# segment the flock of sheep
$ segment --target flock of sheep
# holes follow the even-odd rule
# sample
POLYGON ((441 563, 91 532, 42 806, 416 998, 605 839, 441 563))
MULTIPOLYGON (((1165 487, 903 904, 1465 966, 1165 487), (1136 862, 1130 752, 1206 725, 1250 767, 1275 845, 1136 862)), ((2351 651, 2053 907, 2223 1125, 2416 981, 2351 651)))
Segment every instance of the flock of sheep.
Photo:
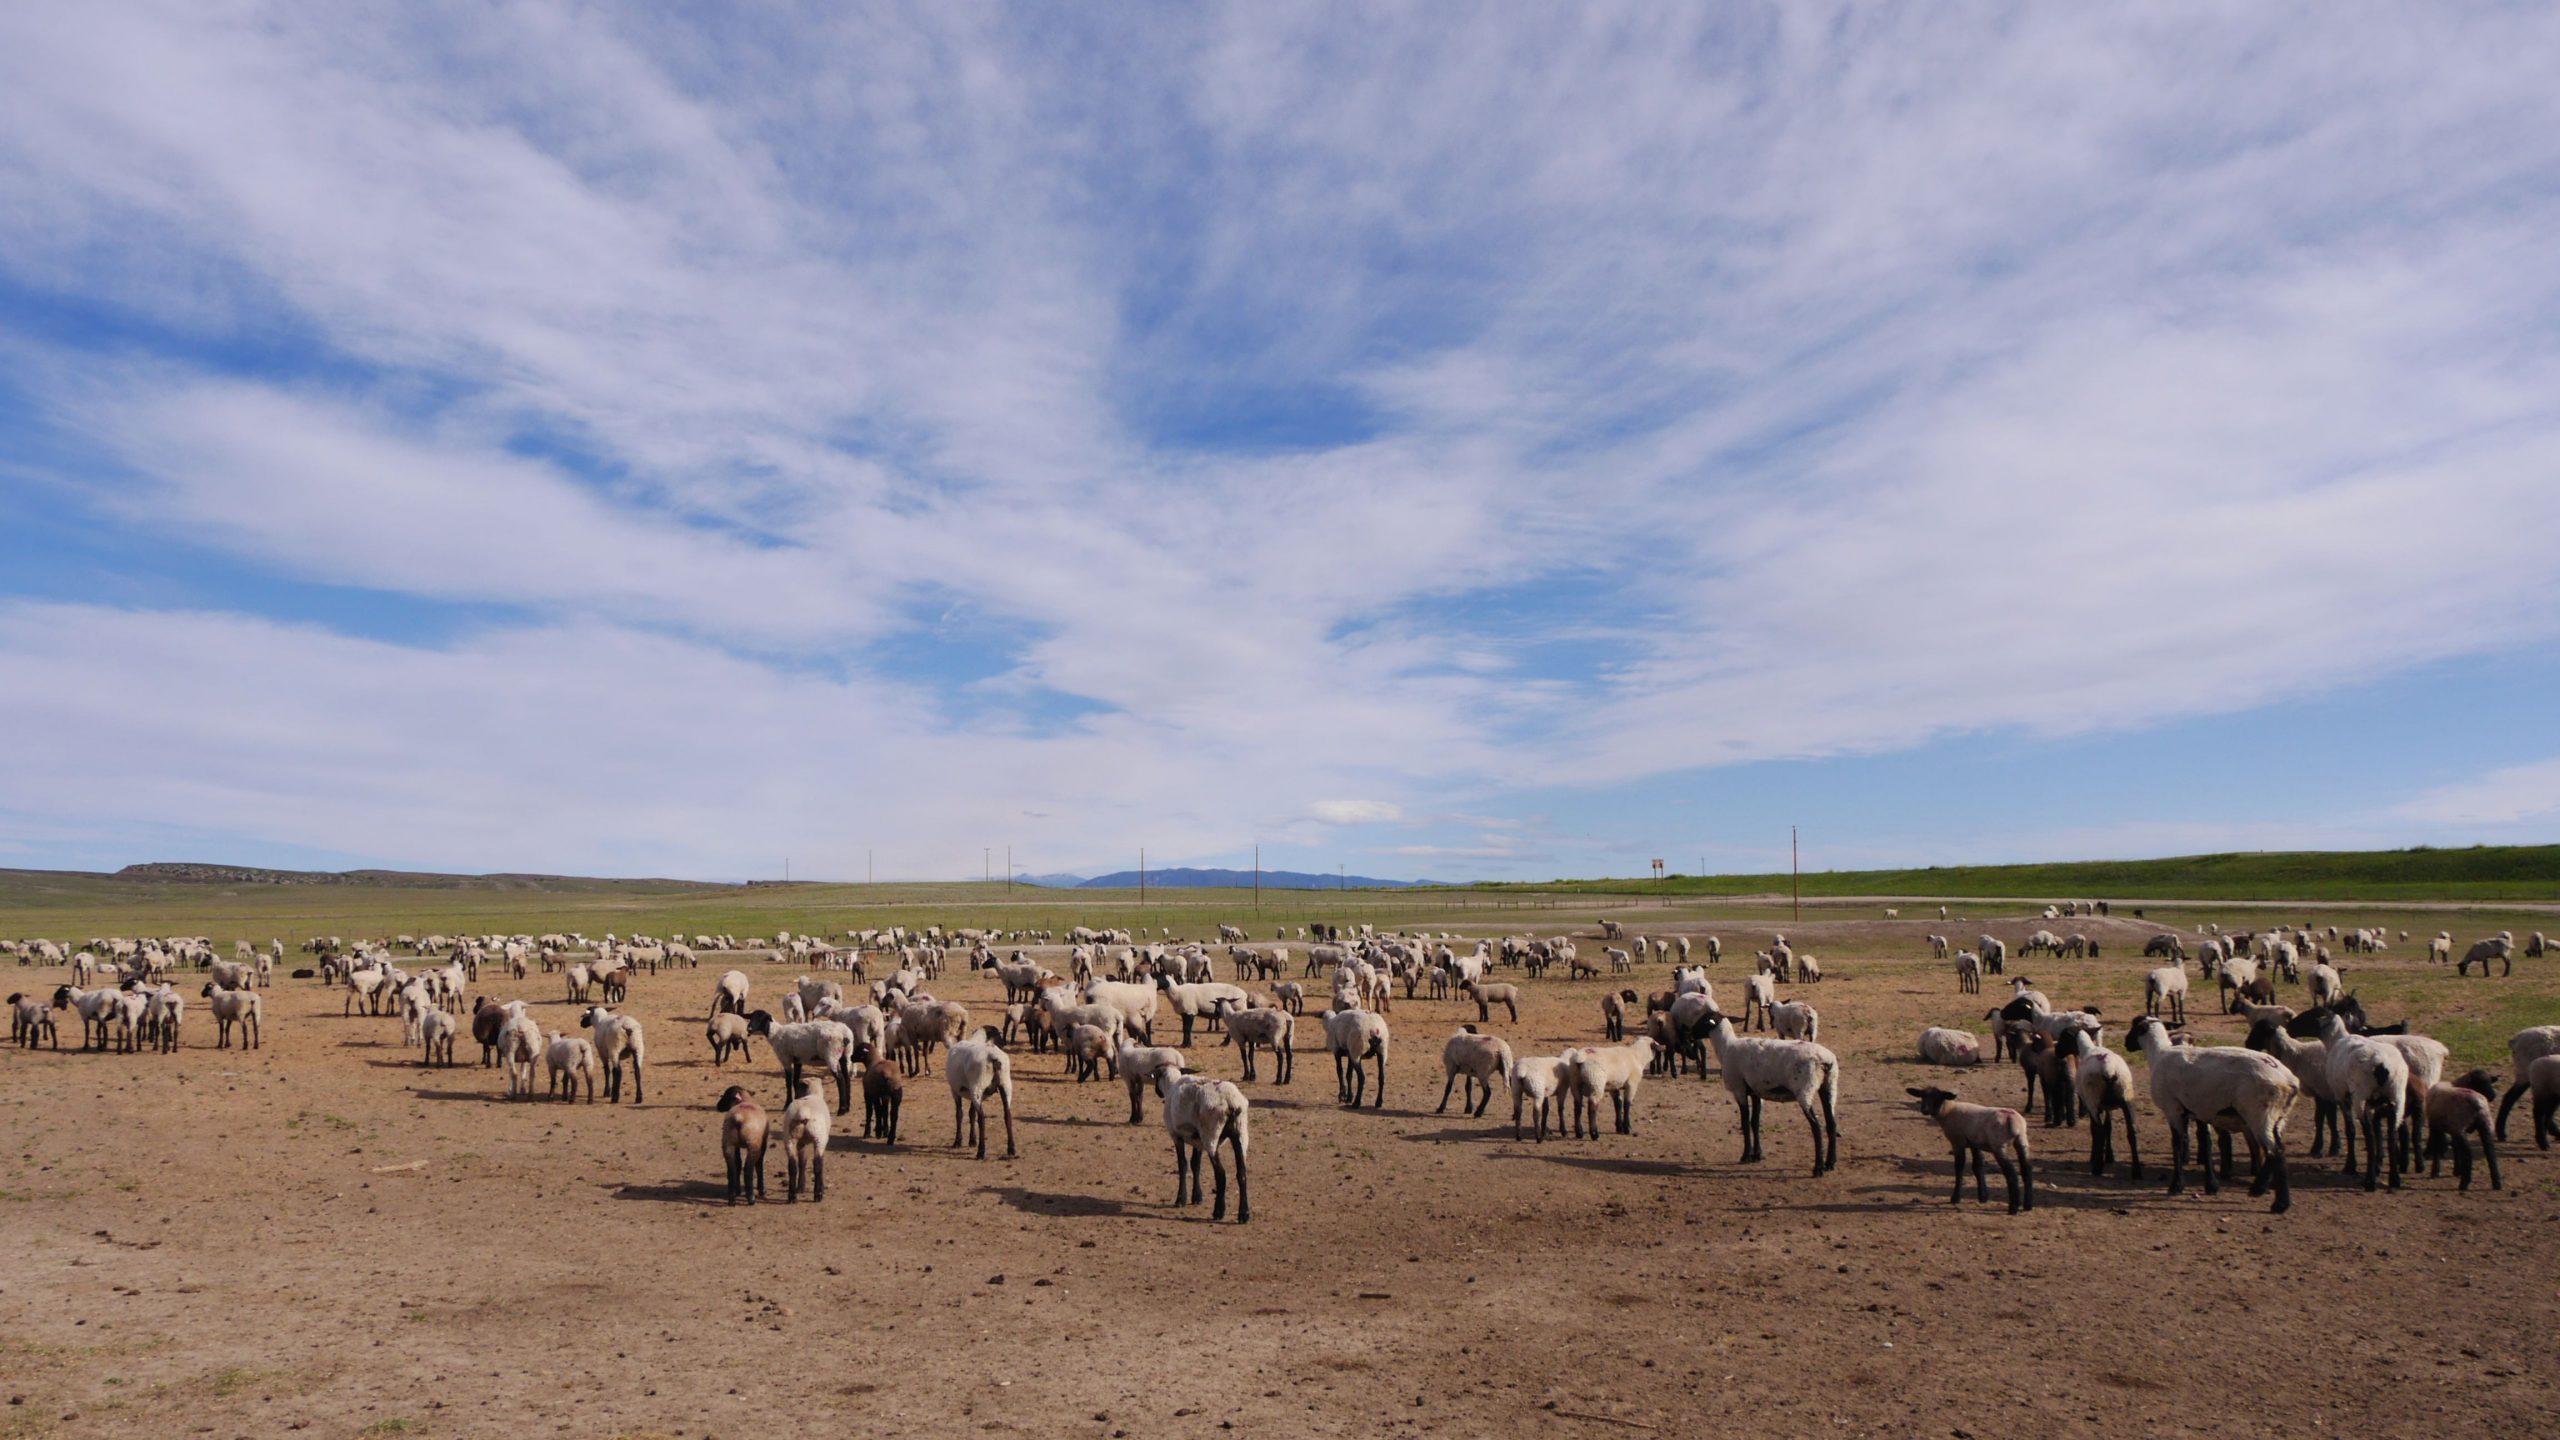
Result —
MULTIPOLYGON (((811 936, 405 935, 378 942, 306 941, 313 964, 289 974, 343 990, 342 1015, 396 1016, 424 1066, 451 1066, 465 1026, 512 1098, 644 1103, 649 1036, 623 1005, 636 976, 698 967, 703 953, 743 953, 811 968, 758 1009, 749 972, 729 968, 712 985, 703 1032, 715 1068, 763 1041, 782 1072, 785 1199, 822 1201, 833 1126, 861 1090, 864 1139, 896 1145, 906 1083, 939 1059, 959 1145, 986 1159, 992 1101, 1013 1156, 1016 1053, 1055 1056, 1065 1077, 1125 1085, 1135 1124, 1151 1091, 1175 1154, 1178 1206, 1203 1202, 1202 1163, 1212 1170, 1211 1219, 1224 1219, 1231 1159, 1239 1223, 1249 1220, 1250 1084, 1288 1085, 1311 984, 1328 993, 1317 1027, 1344 1107, 1384 1106, 1395 994, 1472 1002, 1477 1016, 1442 1042, 1440 1104, 1477 1117, 1507 1093, 1514 1139, 1598 1136, 1605 1101, 1613 1134, 1633 1136, 1645 1081, 1713 1071, 1736 1107, 1745 1163, 1763 1158, 1762 1107, 1771 1100, 1796 1107, 1806 1123, 1816 1177, 1837 1165, 1841 1066, 1809 997, 1824 967, 1776 934, 1743 976, 1739 1017, 1719 1007, 1710 970, 1724 954, 1717 936, 1649 938, 1603 920, 1594 961, 1568 936, 1461 940, 1340 925, 1303 928, 1296 971, 1287 933, 1255 945, 1239 926, 1218 926, 1228 980, 1211 945, 1082 926, 1066 934, 1063 976, 1022 947, 1055 945, 1049 932, 881 928, 830 941, 811 936), (1612 988, 1600 1001, 1602 1042, 1525 1057, 1491 1027, 1496 1009, 1516 1024, 1523 980, 1630 974, 1646 962, 1670 965, 1666 989, 1612 988), (559 975, 576 1025, 546 1033, 528 1001, 470 995, 483 966, 559 975), (1003 985, 1002 1012, 981 1017, 930 990, 955 959, 1003 985), (1238 1051, 1242 1083, 1200 1074, 1184 1052, 1204 1028, 1238 1051), (1159 1026, 1179 1022, 1180 1044, 1158 1044, 1159 1026)), ((2476 1139, 2492 1186, 2500 1185, 2495 1146, 2518 1099, 2532 1093, 2537 1143, 2560 1137, 2560 1025, 2519 1032, 2503 1106, 2484 1071, 2447 1079, 2447 1047, 2401 1026, 2372 1026, 2329 951, 2373 955, 2392 943, 2380 931, 2303 925, 2237 935, 2201 927, 2192 959, 2250 1031, 2241 1047, 2188 1043, 2188 939, 2161 929, 2145 942, 2144 1006, 2126 1032, 2171 1143, 2169 1192, 2182 1192, 2192 1144, 2208 1194, 2232 1173, 2234 1135, 2249 1152, 2250 1193, 2291 1205, 2283 1125, 2306 1093, 2315 1104, 2313 1154, 2362 1152, 2367 1190, 2451 1151, 2459 1186, 2469 1189, 2476 1139), (2278 1001, 2282 984, 2303 986, 2300 1011, 2278 1001)), ((82 1049, 174 1051, 187 1005, 172 973, 195 968, 220 1047, 263 1044, 263 1002, 286 948, 237 942, 228 961, 203 937, 0 942, 23 965, 68 966, 68 984, 9 996, 15 1044, 60 1048, 60 1017, 79 1019, 82 1049)), ((2133 1066, 2105 1043, 2099 1005, 2059 1010, 2024 977, 2007 977, 2008 946, 1986 932, 1971 950, 1926 937, 1968 995, 1989 975, 2010 978, 2012 994, 1990 1013, 1994 1061, 2013 1053, 2047 1128, 2089 1120, 2091 1174, 2109 1173, 2121 1142, 2132 1179, 2142 1179, 2133 1066)), ((2033 1207, 2035 1187, 2028 1115, 1931 1085, 1906 1092, 1951 1147, 1959 1203, 1968 1165, 1980 1200, 1996 1162, 2013 1212, 2033 1207)), ((763 1200, 774 1119, 738 1084, 716 1106, 729 1201, 763 1200)), ((2452 936, 2439 933, 2427 953, 2465 975, 2547 952, 2545 937, 2490 936, 2454 958, 2452 936)), ((1918 1058, 1936 1066, 1979 1066, 1982 1046, 1967 1026, 1931 1026, 1919 1036, 1918 1058)), ((2018 954, 2100 957, 2098 942, 2038 928, 2018 954)), ((2105 907, 2049 907, 2051 920, 2105 907)))

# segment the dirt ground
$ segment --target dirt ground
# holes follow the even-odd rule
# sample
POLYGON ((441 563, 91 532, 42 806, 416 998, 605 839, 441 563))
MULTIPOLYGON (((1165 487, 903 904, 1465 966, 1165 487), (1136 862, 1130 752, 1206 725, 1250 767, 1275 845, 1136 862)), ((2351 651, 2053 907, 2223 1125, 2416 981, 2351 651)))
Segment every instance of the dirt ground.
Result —
MULTIPOLYGON (((1767 1163, 1746 1168, 1722 1086, 1689 1078, 1644 1087, 1634 1137, 1514 1142, 1504 1101, 1481 1120, 1440 1112, 1439 1045, 1473 1005, 1397 999, 1386 1109, 1340 1110, 1311 1016, 1294 1085, 1254 1085, 1253 1222, 1242 1228, 1171 1208, 1170 1147, 1156 1118, 1126 1126, 1126 1091, 1064 1080, 1049 1057, 1019 1056, 1019 1156, 976 1161, 955 1150, 938 1067, 913 1083, 900 1147, 836 1138, 825 1204, 723 1205, 712 1099, 735 1079, 778 1107, 781 1081, 760 1042, 748 1067, 712 1068, 700 1020, 721 962, 637 981, 652 1053, 646 1106, 507 1102, 497 1070, 421 1070, 393 1018, 342 1017, 339 994, 280 979, 261 1051, 218 1051, 199 1001, 177 1056, 0 1052, 0 1435, 763 1435, 809 1431, 1125 1436, 1650 1433, 1744 1425, 1776 1433, 2022 1435, 2134 1418, 2150 1434, 2539 1434, 2560 1396, 2548 1335, 2560 1312, 2560 1162, 2535 1150, 2520 1112, 2499 1193, 2431 1179, 2368 1197, 2324 1161, 2297 1160, 2295 1211, 2278 1218, 2234 1188, 2214 1198, 2085 1173, 2086 1129, 2035 1131, 2042 1191, 2032 1215, 1947 1203, 1948 1157, 1902 1087, 1951 1077, 1910 1057, 1924 1024, 1979 1022, 1993 995, 1967 998, 1919 940, 1937 922, 1823 920, 1790 932, 1831 970, 1811 998, 1845 1067, 1840 1170, 1817 1181, 1799 1117, 1770 1108, 1767 1163)), ((2407 952, 2349 967, 2382 1018, 2471 1015, 2466 1052, 2521 1010, 2560 1021, 2548 962, 2521 962, 2514 980, 2457 982, 2407 952)), ((2112 950, 2102 961, 2013 963, 2063 1004, 2102 1003, 2114 1043, 2141 1000, 2137 921, 2075 921, 2112 950)), ((1491 1023, 1525 1054, 1598 1039, 1600 982, 1529 982, 1520 1020, 1491 1023)), ((1730 1008, 1765 925, 1726 929, 1716 983, 1730 1008)), ((555 978, 485 988, 534 997, 547 1029, 575 1023, 555 978)), ((2016 1070, 1953 1074, 1968 1098, 2018 1103, 2016 1070)), ((937 992, 993 1011, 996 983, 954 971, 937 992)), ((1188 1052, 1211 1073, 1238 1075, 1234 1053, 1207 1036, 1188 1052)), ((11 967, 8 989, 51 989, 63 973, 11 967)), ((797 971, 747 964, 763 1003, 797 971)), ((2143 1158, 2164 1158, 2166 1136, 2143 1101, 2143 1158)))

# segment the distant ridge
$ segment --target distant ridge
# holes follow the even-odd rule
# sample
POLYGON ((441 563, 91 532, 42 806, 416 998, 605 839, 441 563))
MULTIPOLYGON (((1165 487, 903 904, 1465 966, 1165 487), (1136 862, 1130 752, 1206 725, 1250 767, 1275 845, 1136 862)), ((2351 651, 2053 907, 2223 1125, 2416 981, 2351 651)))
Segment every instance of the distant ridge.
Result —
POLYGON ((365 885, 393 888, 490 890, 585 891, 626 887, 664 888, 708 883, 657 879, 611 879, 520 873, 470 875, 366 869, 337 872, 300 871, 195 862, 152 862, 125 866, 111 875, 113 879, 137 882, 220 885, 303 886, 365 885))
MULTIPOLYGON (((1440 886, 1449 882, 1429 880, 1402 881, 1364 876, 1331 875, 1265 869, 1258 874, 1262 889, 1318 890, 1344 888, 1373 889, 1396 889, 1440 886)), ((1144 872, 1144 883, 1150 887, 1175 888, 1251 888, 1256 882, 1256 872, 1249 870, 1181 867, 1144 872)), ((1132 869, 1075 882, 1075 888, 1134 889, 1140 885, 1141 873, 1132 869)))

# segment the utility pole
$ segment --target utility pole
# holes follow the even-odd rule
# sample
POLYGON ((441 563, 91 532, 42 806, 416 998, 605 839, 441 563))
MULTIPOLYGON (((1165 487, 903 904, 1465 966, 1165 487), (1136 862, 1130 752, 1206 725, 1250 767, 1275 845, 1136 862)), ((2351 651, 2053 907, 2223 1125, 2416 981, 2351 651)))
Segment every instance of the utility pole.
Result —
POLYGON ((1797 827, 1791 826, 1790 838, 1791 852, 1791 889, 1794 921, 1801 923, 1800 854, 1798 846, 1797 827))
POLYGON ((1257 842, 1254 851, 1254 894, 1253 907, 1254 911, 1258 916, 1259 910, 1259 846, 1257 842))
POLYGON ((1140 886, 1139 904, 1142 908, 1145 904, 1146 892, 1146 872, 1145 849, 1141 846, 1139 874, 1140 886))
POLYGON ((873 851, 866 848, 866 887, 874 883, 873 864, 873 851))
POLYGON ((991 857, 991 847, 982 847, 982 882, 991 881, 992 876, 991 857))
POLYGON ((790 859, 786 856, 784 864, 784 880, 786 884, 790 882, 790 859))
POLYGON ((1007 892, 1008 896, 1013 889, 1014 869, 1011 848, 1008 844, 1008 871, 1007 892))

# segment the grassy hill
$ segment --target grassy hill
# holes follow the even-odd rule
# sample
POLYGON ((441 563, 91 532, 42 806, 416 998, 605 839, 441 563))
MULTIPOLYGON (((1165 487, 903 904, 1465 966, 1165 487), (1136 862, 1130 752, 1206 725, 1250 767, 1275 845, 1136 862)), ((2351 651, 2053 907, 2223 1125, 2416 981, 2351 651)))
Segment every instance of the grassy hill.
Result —
MULTIPOLYGON (((1849 896, 2076 898, 2117 900, 2560 901, 2560 844, 2357 852, 2246 852, 2131 861, 2098 861, 1857 871, 1809 871, 1801 877, 1806 897, 1849 896)), ((1562 881, 1526 886, 1489 886, 1565 893, 1724 896, 1785 894, 1791 877, 1779 874, 1562 881)))

